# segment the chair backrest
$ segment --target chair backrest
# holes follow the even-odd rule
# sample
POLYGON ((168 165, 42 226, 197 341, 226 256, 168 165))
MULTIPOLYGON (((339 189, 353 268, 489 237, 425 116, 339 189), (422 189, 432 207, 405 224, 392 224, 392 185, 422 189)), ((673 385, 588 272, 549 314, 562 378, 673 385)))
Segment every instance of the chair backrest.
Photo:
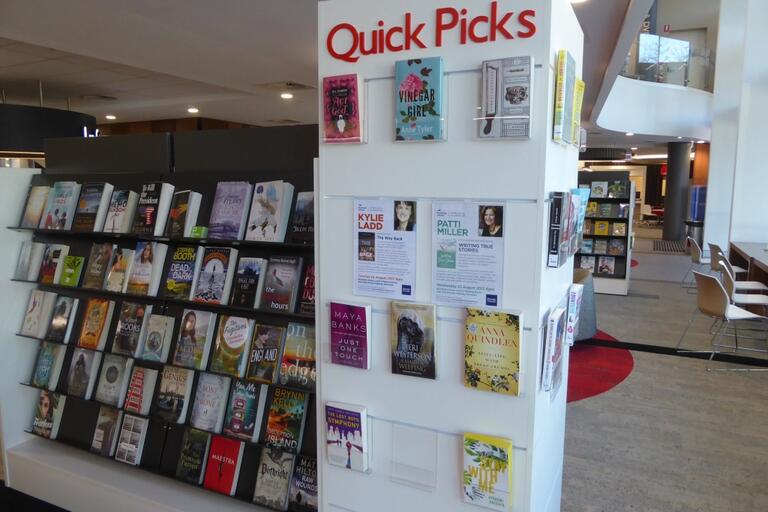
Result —
POLYGON ((644 215, 653 215, 652 212, 652 208, 650 204, 642 204, 641 207, 641 214, 644 215))
POLYGON ((721 272, 722 270, 719 260, 718 255, 722 254, 724 257, 725 255, 717 244, 711 243, 707 243, 710 251, 710 267, 712 271, 717 272, 721 272))
POLYGON ((692 262, 696 264, 700 264, 702 257, 702 252, 701 248, 695 239, 691 237, 687 237, 687 239, 690 249, 691 254, 692 262))
POLYGON ((724 319, 730 300, 728 295, 722 284, 713 276, 694 271, 697 288, 697 305, 699 310, 704 314, 713 317, 724 319))
MULTIPOLYGON (((729 298, 732 302, 734 296, 735 290, 735 285, 733 275, 729 272, 727 267, 724 264, 723 269, 725 269, 721 273, 721 281, 724 288, 729 298)), ((720 257, 724 259, 721 255, 720 257)))
POLYGON ((735 273, 732 266, 729 261, 727 257, 721 252, 717 256, 719 266, 721 271, 728 272, 732 278, 735 278, 735 273))

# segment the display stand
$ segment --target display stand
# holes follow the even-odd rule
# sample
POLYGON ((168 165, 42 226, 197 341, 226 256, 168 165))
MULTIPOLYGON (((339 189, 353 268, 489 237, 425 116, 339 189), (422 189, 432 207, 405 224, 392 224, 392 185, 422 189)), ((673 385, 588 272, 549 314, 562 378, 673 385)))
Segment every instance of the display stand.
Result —
POLYGON ((574 261, 575 268, 584 268, 583 260, 589 258, 595 261, 593 275, 595 292, 598 293, 627 296, 630 287, 631 256, 634 237, 633 226, 635 203, 635 185, 629 178, 629 171, 607 171, 593 172, 581 171, 579 175, 579 186, 590 187, 596 182, 621 182, 626 190, 626 197, 590 197, 590 202, 597 205, 598 212, 587 212, 584 236, 587 246, 583 243, 574 261), (612 240, 618 240, 624 247, 624 251, 613 254, 608 250, 598 253, 594 249, 601 241, 609 248, 612 240), (601 256, 612 258, 615 264, 613 272, 608 272, 605 268, 601 269, 599 263, 601 256), (608 224, 608 234, 599 234, 595 232, 597 223, 608 224), (623 226, 624 234, 614 232, 614 226, 623 226), (612 209, 612 213, 608 213, 607 209, 612 209), (593 250, 588 250, 591 243, 593 250))
MULTIPOLYGON (((317 185, 319 207, 317 261, 319 272, 317 308, 318 338, 318 433, 324 434, 322 407, 327 400, 367 406, 371 425, 370 442, 371 471, 364 474, 329 464, 322 452, 318 454, 321 510, 332 512, 389 512, 393 510, 480 510, 462 500, 462 434, 476 432, 513 440, 513 512, 549 512, 560 511, 566 394, 564 385, 553 395, 540 389, 546 317, 562 301, 572 280, 571 264, 547 269, 548 198, 551 191, 566 191, 576 186, 577 148, 552 142, 556 51, 567 48, 575 59, 577 77, 581 66, 582 32, 568 0, 532 4, 521 0, 493 2, 410 2, 398 0, 372 6, 355 0, 330 0, 319 4, 319 77, 356 73, 364 79, 364 125, 368 135, 366 144, 321 144, 317 185), (390 300, 353 295, 354 200, 392 198, 417 201, 416 281, 413 300, 431 303, 432 205, 437 200, 492 201, 504 204, 504 231, 503 310, 522 312, 523 319, 519 397, 483 392, 464 387, 464 307, 437 307, 438 380, 420 379, 390 373, 390 300), (536 63, 529 140, 481 141, 477 135, 482 60, 531 55, 536 63), (394 61, 442 55, 445 65, 446 142, 395 142, 395 100, 394 61), (331 299, 372 304, 371 370, 361 370, 329 363, 329 303, 331 299), (535 8, 536 33, 531 37, 460 44, 459 23, 436 48, 435 22, 439 8, 467 9, 466 19, 489 15, 491 9, 516 13, 535 8), (369 47, 371 30, 424 22, 420 37, 427 48, 360 56, 355 63, 334 58, 328 51, 327 38, 333 27, 342 26, 365 34, 365 46, 369 47)), ((350 47, 349 31, 337 31, 333 43, 337 52, 350 47)), ((563 380, 567 382, 568 359, 565 355, 563 380)))
MULTIPOLYGON (((10 282, 17 304, 3 309, 6 339, 2 360, 10 367, 0 375, 3 397, 3 433, 7 452, 8 486, 71 510, 90 512, 104 510, 146 511, 269 510, 251 503, 261 444, 246 442, 235 500, 173 480, 185 425, 169 424, 150 413, 148 432, 139 469, 88 452, 99 407, 96 401, 68 397, 57 440, 52 441, 28 435, 38 390, 26 384, 34 366, 38 341, 15 335, 22 318, 31 284, 10 282)), ((178 190, 191 189, 203 194, 197 222, 207 224, 217 182, 242 180, 253 183, 281 178, 294 184, 297 192, 312 190, 311 160, 316 148, 316 128, 310 126, 272 139, 272 148, 256 154, 250 152, 265 137, 265 129, 239 130, 235 142, 220 146, 229 130, 215 131, 209 139, 204 134, 183 136, 175 149, 168 134, 145 136, 118 136, 101 139, 75 139, 51 141, 47 148, 50 167, 31 180, 35 185, 67 180, 109 182, 120 188, 140 189, 142 183, 161 180, 175 184, 178 190), (216 159, 194 158, 206 154, 218 154, 216 159), (300 151, 286 152, 286 148, 307 146, 300 151), (195 155, 187 155, 183 148, 194 148, 195 155), (144 155, 132 162, 133 154, 144 155)), ((313 255, 313 244, 265 243, 242 241, 173 240, 162 237, 11 229, 7 232, 15 237, 33 237, 38 241, 69 244, 70 255, 87 256, 92 243, 108 241, 130 249, 139 240, 156 240, 169 245, 162 276, 166 275, 175 245, 213 245, 237 247, 241 256, 299 255, 310 261, 313 255)), ((293 321, 314 324, 313 316, 290 313, 270 313, 252 309, 200 304, 165 298, 161 289, 156 298, 52 285, 36 285, 42 289, 83 299, 91 296, 105 297, 118 303, 109 328, 110 338, 104 351, 110 347, 120 301, 127 300, 153 304, 153 312, 177 317, 172 340, 177 340, 183 308, 200 309, 252 318, 258 323, 284 326, 293 321)), ((31 177, 20 174, 7 180, 2 193, 10 195, 1 212, 6 226, 16 226, 31 177)), ((300 454, 316 456, 315 397, 310 396, 309 411, 300 454)), ((19 244, 6 244, 6 277, 12 276, 18 252, 19 244)), ((163 364, 137 361, 142 366, 162 370, 163 364)), ((72 333, 78 332, 83 313, 80 308, 72 333)), ((59 393, 69 364, 66 358, 58 389, 59 393)), ((72 340, 66 350, 71 358, 72 340)))

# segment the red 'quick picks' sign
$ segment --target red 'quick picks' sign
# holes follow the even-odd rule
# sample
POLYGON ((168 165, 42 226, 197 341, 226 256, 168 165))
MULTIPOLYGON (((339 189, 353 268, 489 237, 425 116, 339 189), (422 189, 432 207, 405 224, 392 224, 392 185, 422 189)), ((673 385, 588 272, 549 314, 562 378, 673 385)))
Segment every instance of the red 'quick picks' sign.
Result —
MULTIPOLYGON (((532 9, 504 12, 499 10, 498 1, 492 1, 486 14, 471 16, 466 8, 458 9, 451 7, 438 8, 435 12, 434 25, 434 47, 441 47, 447 38, 458 36, 459 44, 464 45, 468 42, 485 43, 518 38, 531 38, 536 32, 537 28, 534 21, 537 12, 532 9)), ((406 12, 403 25, 386 27, 384 21, 378 20, 377 28, 366 32, 360 31, 351 23, 341 23, 336 25, 329 31, 326 41, 328 52, 336 59, 352 63, 358 62, 360 56, 382 54, 388 52, 400 52, 418 48, 428 48, 423 33, 428 23, 415 21, 411 12, 406 12)))

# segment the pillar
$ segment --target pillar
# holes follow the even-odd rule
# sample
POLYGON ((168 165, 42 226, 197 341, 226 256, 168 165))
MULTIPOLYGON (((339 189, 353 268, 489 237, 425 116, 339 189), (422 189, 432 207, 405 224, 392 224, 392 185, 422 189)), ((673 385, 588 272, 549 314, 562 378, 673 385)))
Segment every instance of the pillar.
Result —
POLYGON ((674 142, 668 144, 668 167, 665 202, 665 209, 663 235, 663 240, 681 240, 685 237, 684 223, 686 219, 689 190, 690 160, 691 143, 674 142))

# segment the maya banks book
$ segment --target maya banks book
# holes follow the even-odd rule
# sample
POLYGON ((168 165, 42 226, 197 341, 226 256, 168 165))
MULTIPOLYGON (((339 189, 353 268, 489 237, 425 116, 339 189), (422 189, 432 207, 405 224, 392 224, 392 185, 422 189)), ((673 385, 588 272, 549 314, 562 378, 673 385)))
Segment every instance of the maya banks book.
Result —
POLYGON ((520 317, 514 314, 498 311, 492 311, 473 308, 467 308, 468 314, 466 321, 465 340, 465 369, 464 382, 465 386, 481 390, 513 395, 517 395, 519 387, 520 355, 520 317))
POLYGON ((338 364, 364 369, 368 369, 370 365, 370 354, 369 350, 371 306, 336 302, 330 302, 331 356, 331 362, 338 364))
POLYGON ((395 137, 397 141, 431 141, 444 139, 443 96, 442 92, 443 70, 443 62, 441 57, 422 58, 397 61, 395 65, 396 83, 396 111, 395 137))

